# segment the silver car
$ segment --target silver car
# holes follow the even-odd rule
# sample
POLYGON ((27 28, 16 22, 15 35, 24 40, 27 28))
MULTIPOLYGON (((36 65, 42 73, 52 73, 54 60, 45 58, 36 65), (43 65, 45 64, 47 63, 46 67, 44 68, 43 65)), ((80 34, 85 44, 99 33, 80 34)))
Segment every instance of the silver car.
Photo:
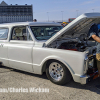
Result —
POLYGON ((56 84, 58 84, 63 85, 67 83, 72 79, 76 82, 78 82, 82 84, 85 84, 93 78, 97 73, 96 63, 95 56, 96 52, 95 41, 88 40, 87 36, 89 29, 90 26, 94 23, 100 23, 100 13, 85 13, 87 14, 83 14, 67 25, 66 27, 62 28, 62 26, 58 23, 53 23, 55 22, 50 23, 36 22, 27 22, 13 23, 1 24, 0 27, 0 63, 1 65, 29 72, 31 73, 40 74, 42 75, 44 71, 45 72, 49 80, 56 84))

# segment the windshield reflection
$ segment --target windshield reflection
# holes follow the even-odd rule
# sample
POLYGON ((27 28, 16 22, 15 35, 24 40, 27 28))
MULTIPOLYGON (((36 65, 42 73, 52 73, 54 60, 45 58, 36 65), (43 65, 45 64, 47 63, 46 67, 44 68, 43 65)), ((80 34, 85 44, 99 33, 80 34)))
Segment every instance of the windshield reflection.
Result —
POLYGON ((34 35, 37 40, 48 40, 50 38, 63 28, 62 26, 30 26, 31 29, 34 35))

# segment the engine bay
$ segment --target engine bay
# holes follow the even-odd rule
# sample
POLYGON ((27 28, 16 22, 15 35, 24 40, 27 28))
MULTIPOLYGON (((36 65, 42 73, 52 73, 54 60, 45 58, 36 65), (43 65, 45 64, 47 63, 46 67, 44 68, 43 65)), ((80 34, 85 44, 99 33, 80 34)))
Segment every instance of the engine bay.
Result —
POLYGON ((85 51, 86 47, 87 47, 86 43, 81 42, 79 43, 77 42, 71 41, 69 42, 65 42, 61 44, 58 48, 61 49, 69 50, 76 51, 81 51, 81 52, 85 51))
MULTIPOLYGON (((87 33, 79 33, 81 34, 77 34, 73 36, 71 36, 69 35, 64 38, 63 36, 63 40, 61 37, 56 40, 51 44, 47 47, 51 48, 54 48, 67 50, 76 51, 82 52, 86 51, 90 48, 96 45, 96 42, 93 40, 88 40, 87 35, 87 33)), ((95 50, 92 52, 96 52, 96 47, 95 50)))

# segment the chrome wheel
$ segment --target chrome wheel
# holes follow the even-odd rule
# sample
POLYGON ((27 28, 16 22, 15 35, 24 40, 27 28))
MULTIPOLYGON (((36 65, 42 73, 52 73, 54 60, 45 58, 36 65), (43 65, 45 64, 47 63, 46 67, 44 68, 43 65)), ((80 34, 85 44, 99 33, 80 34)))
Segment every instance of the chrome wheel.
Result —
POLYGON ((61 80, 62 79, 64 74, 63 67, 61 66, 62 65, 56 62, 52 62, 49 66, 49 73, 52 78, 57 81, 61 80))

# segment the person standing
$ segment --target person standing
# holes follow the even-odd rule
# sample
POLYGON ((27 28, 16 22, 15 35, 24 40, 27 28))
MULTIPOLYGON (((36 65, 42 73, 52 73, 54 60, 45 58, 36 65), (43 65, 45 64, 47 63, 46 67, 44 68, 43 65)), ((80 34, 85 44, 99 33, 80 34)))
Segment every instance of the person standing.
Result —
POLYGON ((33 22, 37 22, 36 18, 35 20, 34 18, 33 22))
POLYGON ((97 65, 99 77, 99 84, 95 86, 100 90, 100 24, 93 24, 90 28, 88 35, 90 39, 91 38, 97 42, 96 44, 97 48, 96 55, 97 65))

